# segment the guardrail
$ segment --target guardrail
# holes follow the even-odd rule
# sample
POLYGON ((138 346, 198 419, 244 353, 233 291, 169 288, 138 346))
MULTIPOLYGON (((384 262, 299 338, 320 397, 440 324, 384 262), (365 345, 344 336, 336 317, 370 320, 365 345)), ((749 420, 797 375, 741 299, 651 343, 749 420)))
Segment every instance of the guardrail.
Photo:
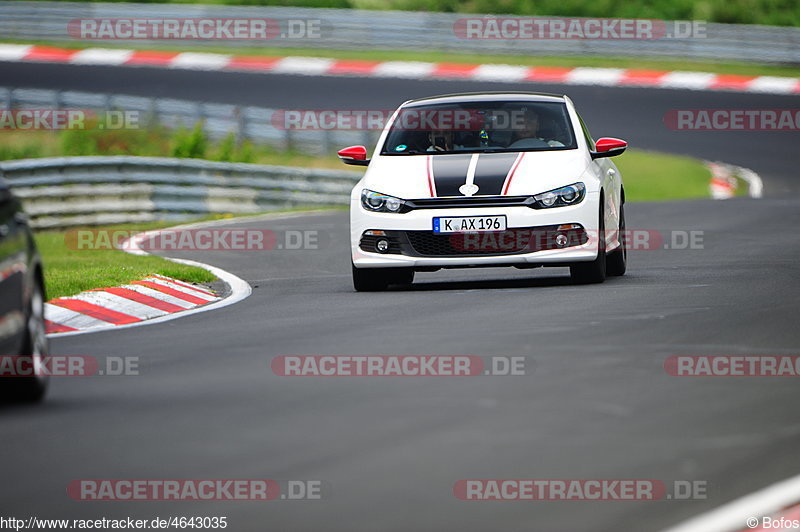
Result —
MULTIPOLYGON (((8 40, 77 42, 67 31, 69 20, 90 18, 268 18, 277 20, 284 29, 290 20, 319 20, 319 36, 310 35, 294 38, 277 38, 269 40, 239 40, 235 41, 203 40, 181 41, 182 45, 218 47, 231 43, 235 47, 257 46, 329 49, 374 49, 410 51, 443 51, 498 54, 639 56, 791 63, 800 63, 800 28, 746 25, 706 24, 704 37, 687 38, 597 40, 562 39, 474 40, 459 38, 454 31, 454 25, 460 18, 477 16, 448 13, 415 12, 188 4, 157 4, 38 2, 2 1, 0 5, 0 38, 8 40)), ((94 40, 95 45, 114 43, 143 45, 168 44, 175 41, 94 40)))
POLYGON ((125 156, 106 157, 70 157, 17 160, 0 163, 0 170, 24 205, 33 227, 42 229, 90 225, 151 221, 159 219, 180 220, 212 213, 246 214, 287 207, 340 204, 347 205, 352 187, 362 174, 355 172, 234 163, 224 163, 193 159, 155 158, 125 156))
POLYGON ((0 87, 0 108, 9 109, 34 108, 137 111, 140 119, 139 126, 160 125, 172 128, 182 126, 191 128, 198 122, 202 122, 205 132, 212 138, 221 138, 233 132, 239 140, 248 139, 273 146, 283 150, 297 149, 315 155, 328 154, 348 145, 360 144, 370 146, 375 145, 380 131, 334 130, 301 130, 275 127, 271 120, 277 109, 182 100, 72 91, 0 87))

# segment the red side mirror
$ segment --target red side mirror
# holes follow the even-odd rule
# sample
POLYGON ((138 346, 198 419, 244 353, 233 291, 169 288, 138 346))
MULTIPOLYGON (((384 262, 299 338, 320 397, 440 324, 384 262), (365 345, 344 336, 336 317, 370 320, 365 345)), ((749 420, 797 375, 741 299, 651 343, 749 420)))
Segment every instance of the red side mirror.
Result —
POLYGON ((351 146, 338 151, 338 156, 345 164, 365 166, 369 164, 369 160, 367 158, 367 149, 363 146, 351 146))
POLYGON ((595 151, 591 153, 593 159, 601 157, 611 157, 619 155, 624 152, 628 145, 626 141, 620 139, 608 137, 604 137, 597 140, 595 144, 595 151))

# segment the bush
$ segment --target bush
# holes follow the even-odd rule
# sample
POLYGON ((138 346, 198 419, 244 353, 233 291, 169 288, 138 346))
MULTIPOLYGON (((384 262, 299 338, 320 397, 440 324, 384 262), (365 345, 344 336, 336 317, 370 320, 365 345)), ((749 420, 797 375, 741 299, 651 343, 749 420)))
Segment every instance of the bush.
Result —
POLYGON ((190 132, 183 127, 179 128, 175 133, 173 139, 173 146, 171 152, 172 156, 183 158, 205 158, 207 147, 207 139, 203 127, 203 122, 198 122, 190 132))
POLYGON ((103 118, 96 118, 91 121, 87 120, 85 129, 66 130, 60 133, 61 150, 63 155, 78 156, 105 155, 132 155, 151 156, 166 155, 160 149, 160 140, 166 133, 160 126, 137 129, 102 129, 96 126, 100 123, 107 124, 111 122, 103 118))
POLYGON ((233 133, 229 133, 219 144, 214 160, 224 162, 234 162, 236 146, 236 135, 233 133))

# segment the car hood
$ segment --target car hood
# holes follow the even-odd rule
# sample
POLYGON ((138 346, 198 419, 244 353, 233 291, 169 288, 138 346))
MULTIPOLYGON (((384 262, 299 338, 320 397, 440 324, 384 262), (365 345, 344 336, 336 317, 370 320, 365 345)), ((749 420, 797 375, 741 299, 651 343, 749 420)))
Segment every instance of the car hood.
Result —
POLYGON ((532 195, 575 182, 581 178, 588 164, 587 160, 578 149, 541 152, 523 152, 402 156, 378 156, 371 161, 363 183, 366 188, 385 194, 407 199, 471 195, 480 196, 513 195, 532 195), (475 186, 465 187, 469 181, 475 186))

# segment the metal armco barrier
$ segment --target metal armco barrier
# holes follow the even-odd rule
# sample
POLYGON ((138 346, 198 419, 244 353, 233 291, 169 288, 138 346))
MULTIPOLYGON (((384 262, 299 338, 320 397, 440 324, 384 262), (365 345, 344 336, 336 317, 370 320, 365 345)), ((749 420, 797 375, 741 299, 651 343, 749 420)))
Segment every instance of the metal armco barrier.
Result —
POLYGON ((192 159, 156 158, 125 156, 108 157, 72 157, 19 160, 0 163, 0 171, 13 188, 15 194, 21 198, 35 228, 59 228, 75 226, 149 221, 158 219, 181 220, 202 214, 219 213, 246 214, 288 207, 322 205, 347 205, 349 193, 361 174, 354 172, 234 163, 223 163, 192 159))

